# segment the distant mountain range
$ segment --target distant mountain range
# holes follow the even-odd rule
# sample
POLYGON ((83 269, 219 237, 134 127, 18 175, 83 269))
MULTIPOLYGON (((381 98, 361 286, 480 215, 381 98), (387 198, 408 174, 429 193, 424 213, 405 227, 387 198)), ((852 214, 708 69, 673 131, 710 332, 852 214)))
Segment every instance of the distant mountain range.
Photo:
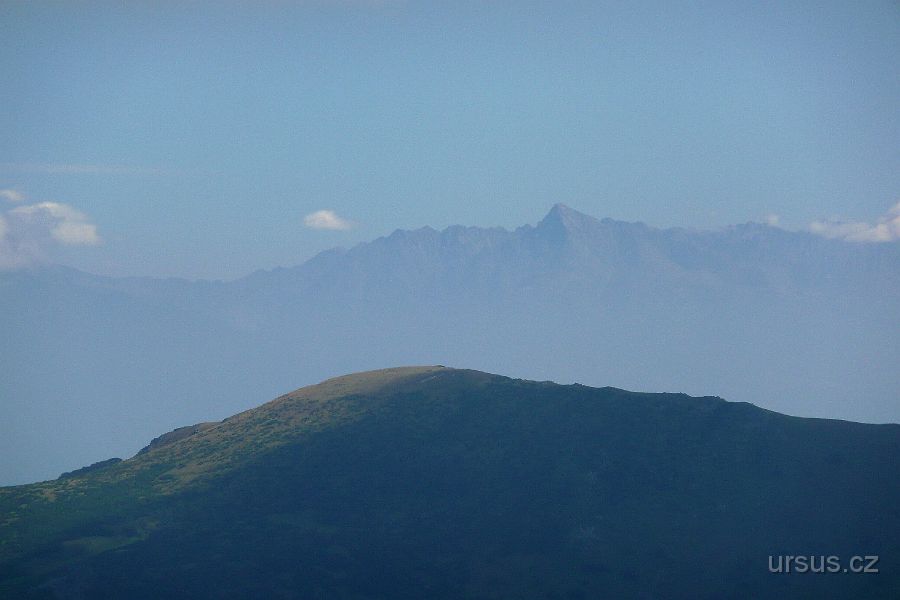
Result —
POLYGON ((614 389, 522 381, 480 372, 433 367, 407 367, 342 377, 304 388, 222 421, 183 428, 163 435, 130 460, 108 460, 48 482, 0 489, 0 597, 25 599, 418 598, 897 598, 900 594, 900 482, 895 475, 900 448, 900 425, 873 425, 783 416, 748 404, 676 394, 640 394, 614 389), (804 556, 805 571, 784 572, 785 556, 804 556), (879 573, 843 572, 868 567, 879 573))
POLYGON ((538 225, 514 229, 462 227, 400 231, 348 250, 328 250, 299 266, 258 272, 231 282, 102 277, 58 267, 0 273, 0 453, 9 459, 0 464, 0 483, 20 483, 58 475, 107 456, 133 454, 151 436, 185 423, 218 419, 301 384, 331 375, 398 364, 434 363, 474 367, 523 377, 645 390, 713 394, 791 414, 877 422, 900 422, 900 343, 900 243, 855 244, 753 223, 718 231, 660 230, 638 223, 599 220, 557 204, 538 225))

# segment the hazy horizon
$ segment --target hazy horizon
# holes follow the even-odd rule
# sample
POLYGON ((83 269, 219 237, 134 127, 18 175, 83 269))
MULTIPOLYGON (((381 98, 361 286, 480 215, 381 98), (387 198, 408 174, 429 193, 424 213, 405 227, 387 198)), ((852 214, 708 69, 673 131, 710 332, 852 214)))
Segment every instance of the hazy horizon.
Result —
POLYGON ((238 412, 302 385, 350 372, 412 364, 441 364, 477 369, 516 377, 644 391, 715 395, 788 414, 872 422, 900 422, 896 397, 899 348, 893 334, 900 322, 900 243, 854 243, 754 224, 713 231, 653 228, 639 224, 595 218, 558 204, 536 224, 512 229, 463 227, 404 229, 339 252, 324 252, 291 268, 261 271, 240 279, 217 283, 173 279, 103 278, 55 269, 0 272, 0 328, 9 334, 0 345, 0 393, 5 399, 0 450, 21 457, 0 479, 69 470, 88 462, 133 452, 164 431, 238 412), (62 426, 67 442, 57 439, 62 426))

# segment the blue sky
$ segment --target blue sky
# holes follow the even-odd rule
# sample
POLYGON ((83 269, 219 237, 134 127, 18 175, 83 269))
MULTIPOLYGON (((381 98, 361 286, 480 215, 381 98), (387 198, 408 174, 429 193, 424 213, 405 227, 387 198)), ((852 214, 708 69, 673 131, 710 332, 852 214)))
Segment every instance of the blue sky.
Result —
POLYGON ((664 226, 716 227, 778 215, 783 227, 802 230, 819 218, 875 223, 900 199, 900 6, 895 2, 457 2, 326 1, 297 3, 3 2, 0 8, 0 211, 0 233, 14 231, 21 241, 43 226, 46 234, 29 260, 58 261, 97 273, 232 278, 259 268, 294 265, 326 247, 351 244, 402 228, 464 224, 512 227, 537 221, 557 201, 594 215, 664 226))

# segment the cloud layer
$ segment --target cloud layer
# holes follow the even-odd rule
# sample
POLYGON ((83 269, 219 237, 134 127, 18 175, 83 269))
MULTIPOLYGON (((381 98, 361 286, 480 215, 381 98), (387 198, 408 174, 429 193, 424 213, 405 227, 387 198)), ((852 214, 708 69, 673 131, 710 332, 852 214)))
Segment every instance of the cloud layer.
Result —
POLYGON ((313 229, 336 230, 347 230, 353 228, 353 223, 340 217, 334 212, 330 210, 320 210, 305 216, 304 221, 305 226, 313 229))
POLYGON ((0 163, 0 170, 14 172, 71 175, 159 175, 165 173, 162 169, 150 167, 119 165, 85 164, 38 163, 0 163))
MULTIPOLYGON (((96 227, 84 214, 68 205, 54 202, 41 202, 16 206, 10 209, 0 212, 0 269, 13 269, 28 266, 45 261, 57 246, 94 245, 101 243, 96 227)), ((0 192, 0 197, 12 202, 23 202, 25 197, 17 192, 14 198, 0 192)))
POLYGON ((863 222, 826 220, 816 221, 810 224, 809 228, 812 233, 831 239, 841 239, 854 242, 888 242, 900 240, 900 201, 874 224, 863 222))

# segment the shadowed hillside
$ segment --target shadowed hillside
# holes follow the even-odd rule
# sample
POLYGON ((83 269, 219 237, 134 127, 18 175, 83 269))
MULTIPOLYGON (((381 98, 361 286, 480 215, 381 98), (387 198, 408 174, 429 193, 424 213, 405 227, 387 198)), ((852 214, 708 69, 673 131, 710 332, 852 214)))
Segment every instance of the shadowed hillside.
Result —
POLYGON ((524 381, 478 372, 432 366, 359 373, 302 389, 225 420, 174 432, 129 460, 104 462, 54 481, 0 489, 0 596, 40 598, 512 598, 732 598, 785 596, 891 598, 900 594, 900 481, 894 476, 900 449, 900 426, 796 418, 712 397, 632 393, 616 389, 524 381), (880 555, 879 574, 769 574, 768 555, 880 555))

